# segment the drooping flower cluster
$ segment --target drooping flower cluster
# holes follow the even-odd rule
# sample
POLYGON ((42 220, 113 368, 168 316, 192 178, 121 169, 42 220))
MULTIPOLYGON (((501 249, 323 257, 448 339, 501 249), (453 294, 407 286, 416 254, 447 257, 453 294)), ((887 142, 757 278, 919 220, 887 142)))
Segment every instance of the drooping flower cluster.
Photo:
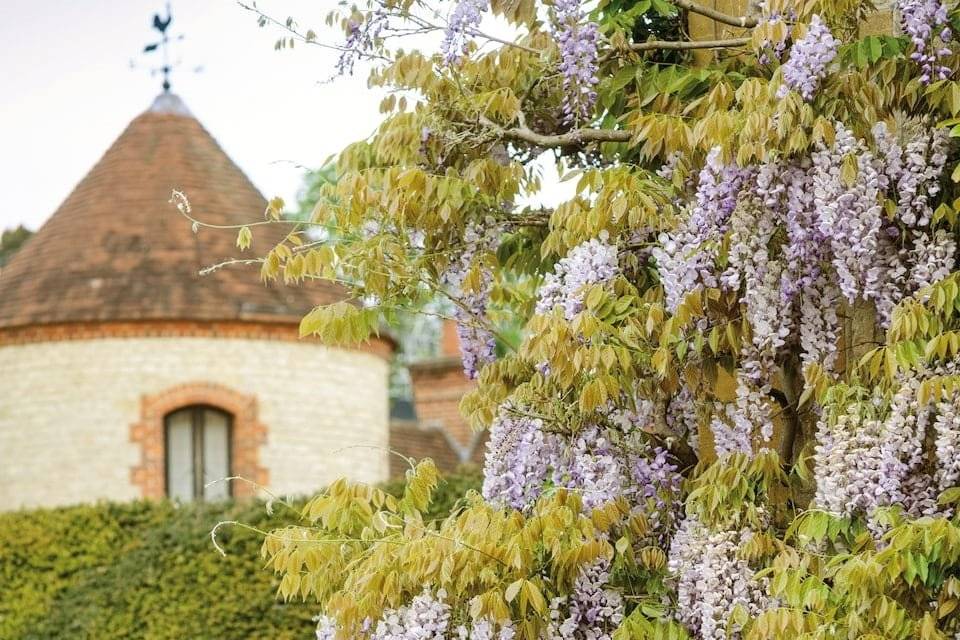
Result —
POLYGON ((837 125, 835 144, 830 148, 824 148, 813 154, 814 174, 814 203, 820 213, 819 230, 824 237, 830 238, 833 265, 837 275, 839 288, 850 303, 860 297, 879 297, 879 274, 874 267, 883 216, 880 194, 886 185, 881 163, 846 127, 837 125), (856 163, 856 174, 851 181, 844 172, 852 157, 856 163))
POLYGON ((539 290, 536 312, 542 314, 549 313, 556 306, 562 306, 566 318, 570 320, 582 311, 584 303, 584 289, 589 285, 606 283, 614 279, 619 272, 617 247, 606 243, 604 239, 592 239, 570 250, 569 254, 556 264, 553 272, 546 275, 543 284, 539 290))
POLYGON ((679 495, 681 476, 665 449, 643 445, 640 427, 630 433, 593 424, 573 436, 546 432, 542 421, 504 406, 491 426, 485 459, 482 494, 486 500, 498 505, 523 511, 530 509, 547 486, 561 487, 579 494, 587 512, 621 497, 644 510, 656 535, 661 535, 673 526, 673 516, 665 511, 679 495))
POLYGON ((726 231, 730 217, 736 207, 738 195, 744 182, 750 176, 750 171, 722 163, 721 148, 714 148, 710 152, 700 173, 695 199, 688 216, 680 228, 673 232, 660 234, 660 245, 653 252, 664 288, 667 307, 675 311, 686 295, 701 287, 714 287, 718 285, 715 263, 719 250, 719 243, 726 231))
POLYGON ((736 401, 732 404, 719 404, 711 424, 716 453, 720 458, 733 453, 754 454, 754 437, 759 437, 761 443, 767 443, 773 434, 773 422, 767 398, 770 383, 753 381, 742 369, 738 373, 738 382, 736 392, 736 401))
POLYGON ((877 480, 877 502, 882 506, 901 505, 910 516, 917 517, 937 514, 937 492, 931 476, 924 471, 924 445, 931 416, 931 405, 923 406, 918 402, 919 378, 912 376, 905 379, 894 396, 887 416, 883 423, 882 440, 880 451, 882 464, 877 480))
POLYGON ((369 640, 447 640, 447 628, 450 624, 450 606, 444 602, 446 595, 443 589, 434 594, 430 591, 429 587, 425 587, 423 592, 414 598, 409 605, 385 611, 381 619, 375 625, 369 640))
POLYGON ((569 447, 564 448, 557 459, 553 462, 553 482, 555 486, 564 487, 581 493, 584 506, 588 511, 609 502, 626 493, 627 472, 612 445, 601 429, 597 427, 590 427, 577 435, 569 447))
POLYGON ((347 38, 341 49, 336 68, 339 75, 352 75, 357 60, 366 55, 373 49, 377 41, 387 24, 387 16, 385 10, 381 9, 363 16, 355 15, 348 20, 347 29, 347 38))
POLYGON ((944 278, 954 270, 957 247, 953 234, 944 229, 936 229, 933 233, 921 232, 912 232, 913 248, 909 257, 909 264, 912 266, 908 282, 908 292, 915 292, 944 278))
POLYGON ((321 614, 315 617, 313 621, 317 622, 316 633, 316 640, 335 640, 337 631, 337 625, 335 619, 329 616, 321 614))
POLYGON ((661 447, 653 448, 653 456, 633 456, 631 474, 635 490, 631 499, 646 516, 651 533, 649 539, 658 544, 666 544, 675 531, 678 522, 682 519, 683 503, 681 499, 681 488, 682 478, 677 465, 671 462, 668 452, 661 447))
POLYGON ((753 618, 767 607, 766 587, 763 583, 754 579, 754 571, 747 562, 738 556, 738 551, 753 535, 750 530, 712 532, 695 517, 689 515, 681 525, 671 544, 668 560, 668 570, 675 576, 677 598, 676 617, 700 640, 723 640, 740 637, 738 626, 732 625, 732 636, 727 636, 727 628, 734 610, 739 604, 753 618))
POLYGON ((941 0, 897 0, 897 9, 900 17, 902 30, 911 40, 915 47, 911 57, 921 68, 920 83, 928 84, 936 80, 943 80, 949 78, 952 72, 949 66, 943 64, 943 58, 951 54, 947 45, 952 39, 952 32, 950 28, 946 3, 941 0))
POLYGON ((878 123, 873 130, 874 139, 883 162, 887 183, 897 204, 897 220, 907 227, 906 232, 909 248, 899 248, 895 246, 903 232, 887 226, 886 237, 881 235, 881 251, 884 255, 877 268, 882 268, 886 281, 877 302, 884 318, 888 318, 893 305, 906 294, 910 294, 944 277, 955 267, 956 243, 952 234, 944 229, 927 229, 933 220, 932 199, 940 193, 940 182, 946 162, 949 137, 943 128, 928 132, 923 128, 908 137, 905 146, 889 132, 885 123, 878 123))
POLYGON ((482 495, 488 502, 522 511, 531 506, 541 494, 549 472, 550 462, 557 455, 552 449, 555 441, 543 432, 541 419, 521 417, 504 408, 492 424, 484 463, 482 495))
POLYGON ((873 128, 873 136, 884 163, 885 174, 896 193, 898 219, 909 227, 924 226, 930 223, 934 211, 930 200, 940 193, 940 180, 946 163, 949 135, 946 129, 940 128, 929 131, 921 129, 908 139, 905 146, 889 131, 886 123, 880 122, 873 128))
POLYGON ((770 246, 777 227, 777 194, 784 189, 776 186, 777 164, 767 162, 755 174, 756 195, 741 198, 731 218, 730 227, 730 246, 727 269, 721 277, 721 286, 734 291, 742 291, 740 301, 752 329, 752 338, 743 345, 740 366, 737 375, 736 403, 725 408, 726 419, 715 418, 712 424, 717 453, 721 456, 734 452, 751 453, 754 434, 758 434, 764 443, 772 437, 773 425, 767 400, 776 357, 790 335, 793 319, 791 314, 784 312, 784 297, 780 289, 784 279, 785 266, 782 258, 771 255, 770 246))
POLYGON ((682 477, 678 472, 678 467, 670 461, 668 451, 661 447, 656 447, 653 451, 653 457, 635 457, 631 471, 635 483, 638 488, 638 497, 642 499, 655 499, 658 510, 673 506, 668 498, 678 496, 682 477))
POLYGON ((937 404, 937 414, 933 424, 935 436, 935 458, 937 462, 935 481, 937 488, 941 491, 960 485, 960 397, 955 396, 951 401, 942 401, 937 404))
MULTIPOLYGON (((919 393, 922 382, 933 375, 954 374, 957 365, 951 363, 927 372, 915 372, 901 377, 899 386, 887 404, 878 396, 855 401, 837 409, 833 418, 826 410, 819 421, 814 459, 818 481, 814 504, 838 515, 861 515, 870 520, 876 507, 899 506, 911 517, 941 515, 944 509, 936 502, 940 492, 955 485, 960 477, 956 454, 960 440, 959 397, 934 403, 920 404, 919 393), (934 439, 932 450, 926 445, 932 432, 934 439)), ((870 521, 875 533, 882 533, 882 529, 870 521)))
POLYGON ((838 310, 840 299, 840 290, 827 274, 820 273, 815 280, 805 287, 800 303, 799 338, 801 349, 800 357, 803 368, 812 363, 818 363, 827 371, 833 370, 837 357, 837 347, 840 331, 840 321, 838 310))
POLYGON ((490 270, 474 264, 481 253, 495 251, 500 241, 500 230, 496 224, 487 224, 484 228, 472 223, 464 232, 463 247, 456 260, 452 261, 442 276, 443 282, 449 287, 451 296, 459 303, 454 305, 453 316, 456 323, 464 370, 469 379, 475 379, 481 367, 495 358, 496 340, 486 325, 486 308, 493 282, 490 270), (480 269, 479 282, 468 287, 467 279, 473 268, 480 269))
POLYGON ((773 32, 782 29, 783 33, 780 37, 765 38, 760 45, 760 54, 758 60, 763 65, 771 63, 771 58, 781 62, 786 53, 789 31, 786 23, 796 21, 796 11, 791 8, 785 14, 778 11, 771 11, 767 0, 756 3, 761 15, 759 22, 773 32))
MULTIPOLYGON (((773 367, 774 358, 785 343, 790 333, 792 317, 783 312, 783 297, 780 290, 784 274, 784 263, 770 254, 769 245, 777 227, 773 211, 753 198, 744 198, 736 209, 731 221, 729 265, 721 280, 723 286, 733 291, 744 290, 740 299, 753 332, 751 343, 745 346, 744 362, 741 367, 750 382, 758 386, 765 381, 773 367)), ((762 171, 758 175, 758 180, 766 173, 762 171)))
POLYGON ((441 44, 441 49, 445 62, 449 65, 457 64, 467 52, 470 38, 481 22, 482 14, 489 8, 489 0, 458 0, 449 17, 443 40, 441 44))
POLYGON ((587 21, 582 8, 582 0, 557 0, 554 6, 555 16, 554 36, 560 51, 560 69, 563 76, 564 101, 563 106, 564 118, 567 123, 572 123, 589 118, 597 97, 596 86, 598 82, 598 59, 599 29, 595 23, 587 21))
POLYGON ((602 558, 581 569, 577 577, 571 594, 567 597, 556 598, 551 601, 550 616, 545 632, 540 636, 545 640, 610 640, 624 616, 623 598, 618 592, 608 588, 611 562, 606 558, 602 558))
POLYGON ((800 291, 810 286, 819 274, 821 262, 825 255, 825 243, 827 239, 823 237, 816 222, 817 214, 814 205, 812 182, 812 173, 808 164, 771 162, 763 165, 758 173, 756 184, 756 195, 761 201, 766 215, 775 219, 783 220, 787 233, 787 242, 783 249, 783 257, 785 264, 781 285, 781 295, 786 302, 794 299, 800 291))
POLYGON ((838 515, 851 515, 857 512, 865 513, 873 510, 877 505, 877 490, 879 474, 882 467, 881 449, 883 434, 883 426, 880 420, 864 411, 871 404, 852 403, 849 408, 833 418, 825 410, 818 423, 814 462, 817 473, 817 489, 813 504, 838 515))
POLYGON ((778 97, 784 98, 790 90, 798 91, 805 101, 809 101, 813 99, 822 79, 826 76, 827 68, 836 56, 840 43, 832 34, 819 15, 813 15, 803 37, 794 43, 791 49, 789 59, 782 67, 783 83, 778 92, 778 97))

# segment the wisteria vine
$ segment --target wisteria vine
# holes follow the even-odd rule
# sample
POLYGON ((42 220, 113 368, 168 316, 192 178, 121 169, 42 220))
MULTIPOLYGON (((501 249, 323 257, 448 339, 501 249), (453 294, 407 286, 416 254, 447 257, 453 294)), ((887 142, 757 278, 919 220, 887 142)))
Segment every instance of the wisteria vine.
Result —
MULTIPOLYGON (((431 76, 425 100, 390 123, 416 146, 416 161, 403 169, 428 186, 414 189, 429 205, 405 209, 403 215, 442 219, 413 238, 376 224, 360 230, 363 241, 393 233, 401 245, 442 256, 417 265, 417 278, 433 278, 453 307, 465 375, 481 383, 463 405, 488 430, 480 495, 471 500, 518 527, 560 503, 569 536, 583 543, 596 528, 605 533, 568 557, 555 539, 536 547, 536 570, 520 576, 522 559, 492 557, 511 571, 508 580, 490 568, 455 601, 432 583, 362 626, 367 640, 510 640, 520 637, 608 640, 631 622, 652 623, 663 637, 746 638, 752 622, 781 606, 769 559, 782 552, 799 577, 804 538, 786 526, 806 504, 858 536, 818 541, 815 553, 828 557, 828 546, 882 551, 894 518, 952 517, 954 507, 940 496, 960 482, 960 394, 939 379, 957 376, 955 333, 936 349, 898 335, 912 324, 938 324, 909 305, 942 305, 931 286, 955 272, 957 254, 956 188, 954 122, 953 60, 951 14, 944 0, 895 0, 904 39, 855 36, 851 16, 827 3, 758 2, 740 17, 693 3, 676 3, 693 14, 754 32, 754 39, 722 40, 717 50, 753 46, 758 57, 704 52, 702 66, 651 64, 657 46, 684 56, 703 42, 641 42, 632 30, 651 15, 609 18, 610 4, 555 0, 525 15, 525 32, 498 57, 472 45, 482 21, 524 9, 480 0, 444 3, 445 31, 438 55, 417 57, 418 72, 431 76), (513 208, 516 195, 538 182, 534 171, 511 173, 509 189, 494 182, 546 151, 555 151, 578 175, 576 200, 548 209, 513 208), (478 196, 451 218, 442 194, 457 180, 478 196), (512 613, 525 612, 513 621, 480 616, 482 599, 512 613), (537 625, 524 622, 532 584, 542 591, 537 625), (498 362, 496 331, 519 339, 498 362), (744 512, 716 515, 736 499, 744 512), (897 87, 874 86, 884 72, 897 87), (852 58, 869 48, 868 61, 852 58)), ((387 17, 377 14, 347 26, 348 51, 374 48, 387 17)), ((363 183, 362 198, 406 205, 391 175, 363 183)), ((335 639, 337 620, 319 617, 317 639, 335 639)), ((834 573, 809 598, 837 598, 834 573)), ((339 70, 350 73, 354 59, 345 52, 339 70)), ((409 71, 388 65, 380 80, 409 71)), ((419 532, 415 513, 403 523, 419 532)), ((806 616, 816 605, 792 608, 806 616)))

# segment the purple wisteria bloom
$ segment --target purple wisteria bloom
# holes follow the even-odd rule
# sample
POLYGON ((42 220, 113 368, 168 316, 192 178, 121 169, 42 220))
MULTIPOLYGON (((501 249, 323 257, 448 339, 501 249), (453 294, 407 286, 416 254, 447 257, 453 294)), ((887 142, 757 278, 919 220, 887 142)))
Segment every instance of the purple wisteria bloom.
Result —
POLYGON ((564 101, 563 108, 565 122, 570 123, 590 118, 597 95, 595 88, 598 82, 598 58, 599 30, 596 24, 586 21, 580 0, 557 0, 554 6, 556 23, 554 31, 554 36, 559 46, 561 59, 560 68, 563 75, 564 101))
POLYGON ((467 52, 469 42, 471 37, 481 21, 482 15, 489 7, 489 0, 459 0, 450 15, 441 48, 445 62, 449 65, 457 64, 467 52))
POLYGON ((456 324, 464 370, 468 378, 475 379, 483 365, 494 360, 496 343, 493 334, 485 327, 486 317, 486 308, 494 278, 488 268, 482 268, 479 286, 467 291, 464 285, 478 255, 484 252, 495 251, 500 241, 500 227, 494 224, 487 224, 485 228, 471 223, 464 232, 464 245, 457 259, 453 260, 442 276, 442 281, 450 288, 450 293, 460 304, 454 306, 453 315, 456 324))
POLYGON ((711 150, 700 173, 696 195, 688 217, 677 230, 659 235, 661 246, 654 249, 652 253, 657 262, 658 269, 664 288, 667 306, 671 311, 675 310, 683 300, 684 296, 702 286, 715 288, 718 284, 715 262, 718 251, 718 244, 726 232, 730 216, 736 206, 738 195, 745 181, 751 174, 750 170, 722 163, 721 149, 717 147, 711 150))
POLYGON ((952 39, 952 32, 950 28, 946 3, 940 0, 898 0, 896 4, 903 32, 910 38, 915 47, 911 57, 921 68, 921 83, 928 84, 936 80, 943 80, 949 78, 953 72, 948 65, 943 64, 943 59, 952 53, 947 45, 952 39), (939 37, 940 45, 936 42, 939 37))
POLYGON ((512 621, 503 621, 498 625, 494 623, 488 618, 481 618, 472 622, 469 629, 464 625, 460 625, 457 629, 456 640, 513 640, 516 636, 516 629, 512 621))
POLYGON ((487 501, 503 507, 524 510, 532 506, 543 490, 544 482, 548 478, 551 461, 556 458, 555 441, 550 435, 543 433, 541 420, 512 415, 507 409, 502 409, 490 428, 490 435, 484 462, 482 494, 487 501))
POLYGON ((624 605, 622 596, 617 592, 608 588, 611 562, 606 558, 601 558, 590 565, 581 569, 575 581, 573 590, 569 597, 554 598, 551 602, 550 611, 550 619, 541 637, 545 640, 611 640, 613 632, 617 629, 624 616, 624 605), (565 608, 567 615, 562 614, 565 608))
POLYGON ((806 101, 812 100, 829 64, 836 57, 840 43, 831 33, 818 15, 813 15, 805 35, 792 46, 789 59, 782 67, 783 83, 778 92, 778 97, 785 97, 789 90, 797 90, 806 101))
POLYGON ((429 587, 424 587, 424 591, 413 599, 409 605, 385 611, 381 619, 377 622, 370 640, 446 640, 451 615, 450 606, 444 602, 446 595, 442 589, 435 594, 431 593, 429 587))
POLYGON ((618 496, 626 494, 626 471, 612 444, 600 428, 591 427, 578 434, 573 442, 554 464, 553 477, 554 484, 580 493, 585 507, 588 511, 615 500, 618 496))
POLYGON ((353 16, 347 23, 347 38, 343 46, 336 65, 338 75, 352 75, 356 61, 370 52, 387 24, 387 16, 385 11, 381 9, 358 18, 353 16))
POLYGON ((557 304, 563 308, 565 317, 570 320, 583 310, 584 288, 589 285, 606 283, 612 280, 619 272, 617 247, 601 239, 592 239, 570 250, 567 256, 557 262, 553 272, 546 275, 543 284, 539 289, 536 312, 542 314, 549 313, 557 304))
POLYGON ((676 616, 698 639, 721 640, 740 637, 738 627, 731 619, 734 610, 740 605, 751 618, 761 613, 767 606, 766 586, 763 581, 754 579, 755 572, 739 554, 739 550, 749 541, 753 534, 749 529, 713 532, 693 516, 687 516, 670 545, 668 568, 676 580, 677 603, 676 616))

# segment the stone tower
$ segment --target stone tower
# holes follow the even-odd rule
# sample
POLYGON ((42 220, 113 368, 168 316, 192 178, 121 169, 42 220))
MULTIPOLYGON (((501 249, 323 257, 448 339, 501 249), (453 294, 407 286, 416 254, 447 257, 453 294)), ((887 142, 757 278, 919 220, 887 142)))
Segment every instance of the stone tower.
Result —
MULTIPOLYGON (((0 273, 0 509, 107 499, 172 496, 185 499, 251 494, 254 486, 243 482, 206 486, 219 477, 236 474, 280 493, 311 492, 339 475, 373 482, 387 476, 389 341, 377 340, 357 349, 341 349, 298 338, 298 319, 314 305, 341 299, 336 287, 317 285, 289 289, 261 284, 256 268, 226 268, 203 277, 197 271, 235 255, 236 230, 201 228, 197 231, 169 202, 173 188, 188 195, 194 217, 216 226, 260 220, 267 202, 175 94, 162 93, 148 110, 137 116, 24 249, 0 273)), ((284 230, 256 226, 251 256, 264 254, 284 230)))

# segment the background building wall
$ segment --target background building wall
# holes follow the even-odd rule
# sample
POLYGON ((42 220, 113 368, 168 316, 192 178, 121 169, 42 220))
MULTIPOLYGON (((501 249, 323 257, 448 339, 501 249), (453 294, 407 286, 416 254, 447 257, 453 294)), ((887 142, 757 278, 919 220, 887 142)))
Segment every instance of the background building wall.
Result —
MULTIPOLYGON (((692 12, 688 12, 688 29, 691 40, 713 40, 740 37, 749 32, 692 12)), ((874 4, 877 11, 868 15, 866 21, 860 25, 860 35, 889 34, 895 32, 895 16, 892 9, 892 0, 876 0, 874 4)), ((756 2, 752 0, 698 0, 700 5, 735 17, 748 16, 756 17, 756 2)), ((695 57, 702 63, 709 61, 717 53, 707 50, 699 50, 694 52, 695 57)))
POLYGON ((235 338, 183 337, 110 337, 0 346, 0 505, 2 509, 75 503, 99 499, 127 500, 141 497, 141 490, 131 482, 131 469, 141 462, 140 446, 131 441, 131 426, 140 419, 142 396, 161 393, 180 384, 214 383, 257 398, 259 420, 266 428, 266 439, 259 452, 259 462, 267 470, 270 490, 279 493, 307 493, 342 475, 364 481, 377 481, 387 478, 388 412, 388 366, 385 358, 367 352, 331 348, 316 343, 235 338))

